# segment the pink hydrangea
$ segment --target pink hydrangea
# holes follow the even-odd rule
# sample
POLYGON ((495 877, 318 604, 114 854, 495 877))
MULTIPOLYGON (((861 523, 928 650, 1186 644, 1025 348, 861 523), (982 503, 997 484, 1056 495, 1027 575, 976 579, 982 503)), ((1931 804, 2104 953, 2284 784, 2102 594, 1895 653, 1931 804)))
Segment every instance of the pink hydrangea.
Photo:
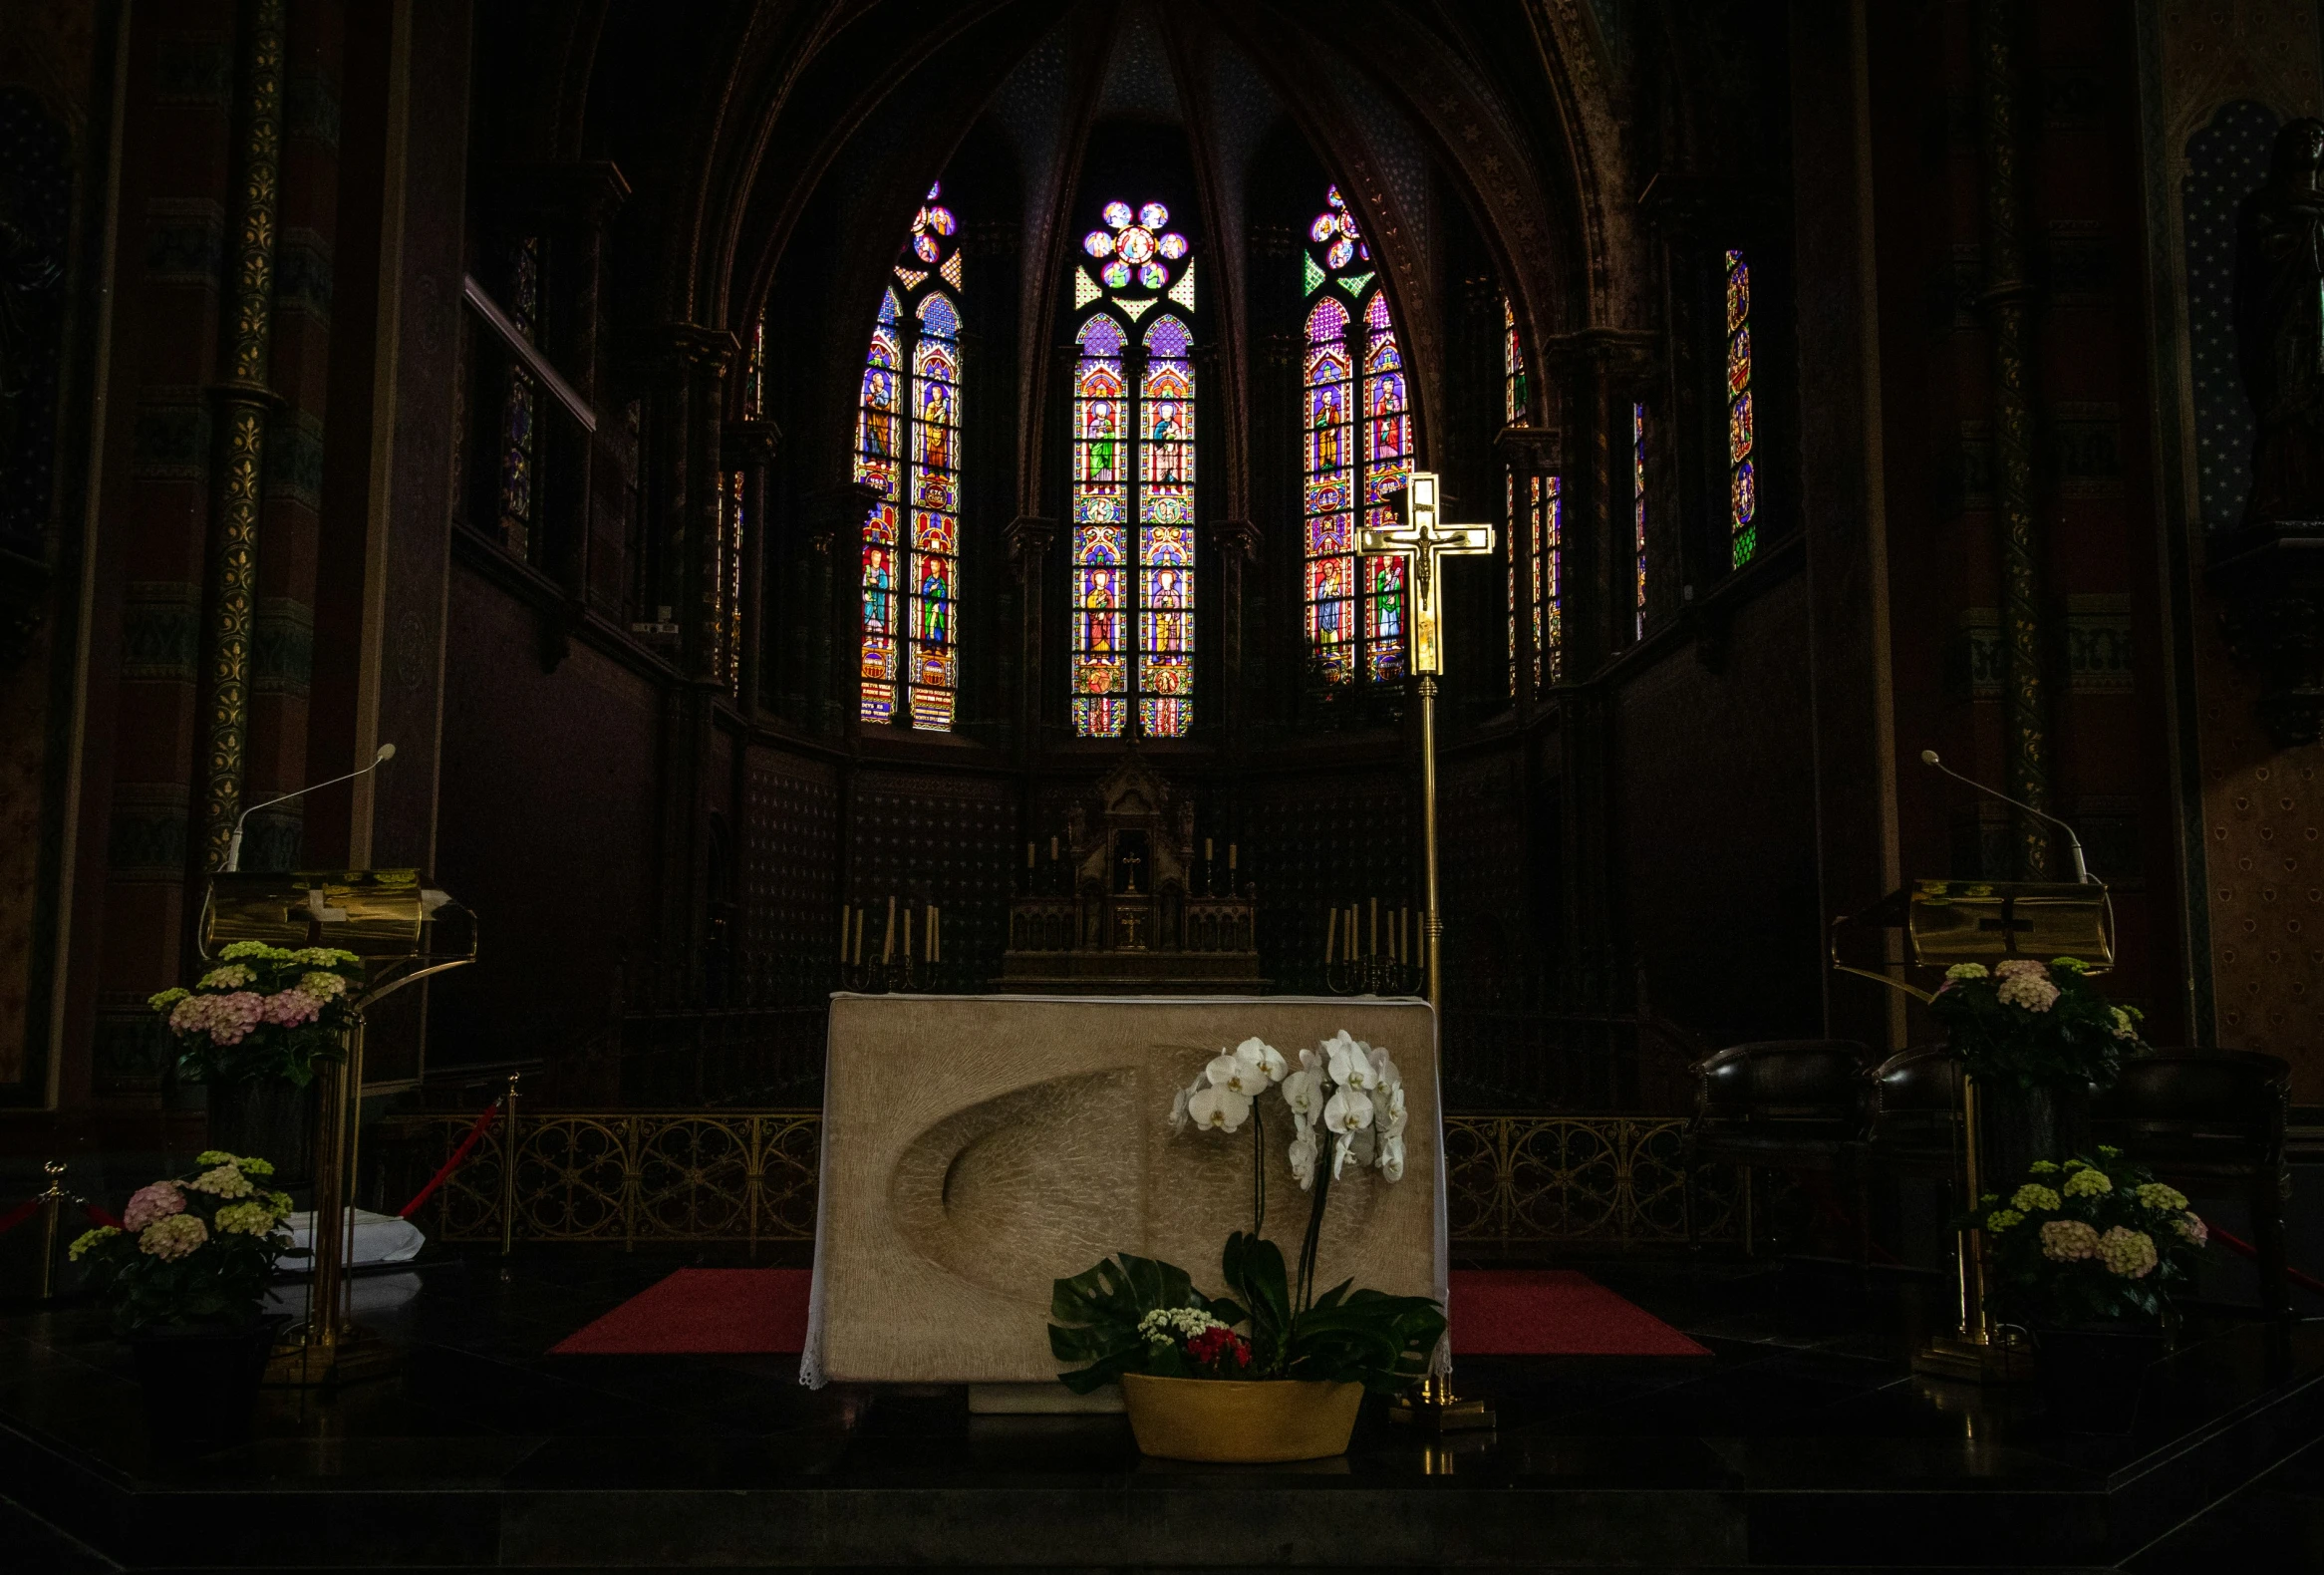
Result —
POLYGON ((124 1223, 131 1231, 140 1231, 161 1219, 181 1213, 187 1206, 177 1181, 163 1180, 149 1184, 133 1194, 125 1209, 124 1223))
POLYGON ((2097 1254, 2107 1271, 2122 1277, 2143 1278, 2158 1266, 2158 1254, 2151 1236, 2118 1225, 2109 1229, 2098 1241, 2097 1254))
POLYGON ((2208 1235, 2207 1224, 2195 1212, 2187 1211, 2175 1223, 2175 1228, 2184 1242, 2197 1247, 2205 1245, 2208 1235))
MULTIPOLYGON (((2034 1012, 2047 1012, 2060 997, 2060 988, 2044 975, 2026 972, 2013 975, 2005 975, 1997 986, 1996 997, 2002 1004, 2018 1006, 2034 1012)), ((2028 966, 2039 969, 2042 965, 2034 963, 2028 966)), ((2012 966, 2004 962, 2003 970, 2012 966)))
POLYGON ((253 992, 238 991, 222 995, 194 995, 176 1004, 168 1019, 171 1029, 181 1033, 206 1033, 218 1045, 236 1045, 264 1019, 266 999, 253 992))
POLYGON ((264 1022, 286 1027, 293 1027, 316 1021, 322 1006, 315 996, 299 988, 291 988, 265 998, 262 1011, 264 1022))
POLYGON ((2099 1254, 2101 1237, 2091 1225, 2081 1220, 2062 1219, 2047 1222, 2041 1227, 2040 1238, 2044 1255, 2055 1261, 2073 1261, 2091 1258, 2099 1254))

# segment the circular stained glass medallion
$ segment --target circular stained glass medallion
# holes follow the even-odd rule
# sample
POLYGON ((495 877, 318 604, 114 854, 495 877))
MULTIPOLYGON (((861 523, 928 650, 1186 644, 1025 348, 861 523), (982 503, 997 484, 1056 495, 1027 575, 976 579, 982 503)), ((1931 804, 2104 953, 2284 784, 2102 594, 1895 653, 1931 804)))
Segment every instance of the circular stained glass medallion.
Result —
POLYGON ((1160 202, 1148 202, 1140 208, 1139 216, 1141 223, 1150 228, 1158 228, 1167 223, 1169 215, 1167 207, 1160 202))
POLYGON ((1333 240, 1326 253, 1325 260, 1328 267, 1335 269, 1343 267, 1352 259, 1355 248, 1353 242, 1343 236, 1333 240))
POLYGON ((1146 288, 1160 290, 1168 282, 1169 274, 1167 268, 1161 263, 1149 261, 1141 266, 1139 272, 1140 283, 1146 288))
POLYGON ((1103 281, 1108 287, 1118 289, 1126 287, 1130 282, 1133 273, 1128 264, 1118 259, 1106 264, 1102 271, 1103 281))
POLYGON ((1310 227, 1310 237, 1312 241, 1319 243, 1329 240, 1336 232, 1335 215, 1328 212, 1316 216, 1310 227))
POLYGON ((1174 261, 1182 258, 1188 253, 1189 245, 1184 235, 1174 232, 1168 232, 1159 237, 1157 244, 1157 251, 1161 257, 1174 261))
POLYGON ((1133 212, 1127 203, 1116 200, 1106 204, 1102 210, 1102 217, 1108 226, 1117 230, 1126 226, 1133 220, 1133 212))
POLYGON ((1118 253, 1125 260, 1133 264, 1142 264, 1153 258, 1155 247, 1154 236, 1143 227, 1134 226, 1125 230, 1119 237, 1117 244, 1118 253))
POLYGON ((924 234, 914 237, 914 249, 919 258, 925 262, 934 263, 940 260, 941 248, 937 240, 929 235, 924 234))
POLYGON ((1104 258, 1110 256, 1114 249, 1114 237, 1105 231, 1093 230, 1085 235, 1083 244, 1085 252, 1095 258, 1104 258))

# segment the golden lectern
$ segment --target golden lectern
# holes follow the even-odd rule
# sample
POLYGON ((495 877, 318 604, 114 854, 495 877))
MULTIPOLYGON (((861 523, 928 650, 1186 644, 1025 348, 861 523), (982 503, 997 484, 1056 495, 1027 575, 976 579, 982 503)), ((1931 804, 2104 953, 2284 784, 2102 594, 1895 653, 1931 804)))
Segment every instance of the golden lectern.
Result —
POLYGON ((444 892, 428 886, 416 869, 214 874, 200 933, 205 958, 240 940, 292 947, 329 946, 356 954, 367 976, 352 1002, 354 1014, 343 1061, 319 1073, 312 1272, 306 1323, 278 1347, 266 1377, 271 1385, 305 1387, 351 1383, 387 1371, 393 1361, 385 1344, 357 1329, 350 1316, 346 1265, 352 1232, 366 1010, 385 997, 427 976, 470 963, 477 953, 473 916, 444 892))
MULTIPOLYGON (((2018 956, 2047 962, 2066 955, 2083 960, 2092 974, 2109 970, 2114 960, 2114 922, 2110 893, 2103 883, 2091 879, 2075 883, 1918 880, 1863 913, 1835 920, 1830 938, 1833 969, 1872 979, 1926 1002, 1934 995, 1885 970, 1906 965, 1888 961, 1880 971, 1843 960, 1842 939, 1851 930, 1902 928, 1908 941, 1910 965, 1940 969, 1969 961, 1989 965, 2018 956)), ((1981 1382, 2014 1382, 2032 1376, 2031 1351, 1993 1323, 1986 1307, 1983 1235, 1978 1229, 1961 1231, 1956 1250, 1960 1324, 1956 1333, 1937 1337, 1914 1357, 1913 1370, 1933 1376, 1981 1382)), ((1979 1091, 1964 1069, 1961 1079, 1965 1206, 1974 1208, 1983 1191, 1979 1145, 1979 1091)))

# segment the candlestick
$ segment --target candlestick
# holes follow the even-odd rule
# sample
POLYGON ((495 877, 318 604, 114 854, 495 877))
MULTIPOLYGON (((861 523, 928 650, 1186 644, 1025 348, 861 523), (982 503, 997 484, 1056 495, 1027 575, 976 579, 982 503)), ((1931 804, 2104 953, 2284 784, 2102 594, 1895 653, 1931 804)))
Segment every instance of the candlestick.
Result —
POLYGON ((1234 872, 1237 868, 1238 850, 1238 845, 1230 841, 1228 861, 1230 872, 1234 872))
POLYGON ((938 906, 932 903, 928 905, 927 920, 927 959, 931 964, 941 961, 939 922, 941 912, 938 906))
POLYGON ((887 903, 886 924, 883 935, 882 965, 892 962, 895 937, 896 897, 891 893, 887 903))
POLYGON ((1214 855, 1212 838, 1206 837, 1204 843, 1204 857, 1206 864, 1212 860, 1214 855))
POLYGON ((1059 842, 1057 836, 1052 835, 1049 842, 1049 858, 1052 863, 1057 862, 1059 855, 1059 842))
POLYGON ((1327 910, 1327 924, 1323 955, 1324 962, 1328 965, 1333 959, 1333 950, 1337 937, 1337 925, 1338 913, 1335 906, 1327 910))
POLYGON ((850 923, 849 906, 843 902, 840 909, 839 942, 839 956, 842 963, 847 959, 850 923))
POLYGON ((864 923, 865 914, 861 905, 856 905, 854 917, 854 938, 852 952, 852 960, 855 966, 861 967, 863 959, 864 923))
POLYGON ((914 953, 913 938, 913 914, 908 905, 903 912, 904 933, 903 944, 904 960, 908 964, 912 961, 914 953))
POLYGON ((1025 845, 1025 866, 1029 871, 1035 867, 1035 842, 1028 839, 1025 845))
POLYGON ((1378 900, 1375 894, 1369 900, 1369 943, 1367 955, 1377 956, 1379 952, 1378 900))
POLYGON ((1409 906, 1400 906, 1398 910, 1398 931, 1401 942, 1403 958, 1408 964, 1412 959, 1410 945, 1409 922, 1409 906))

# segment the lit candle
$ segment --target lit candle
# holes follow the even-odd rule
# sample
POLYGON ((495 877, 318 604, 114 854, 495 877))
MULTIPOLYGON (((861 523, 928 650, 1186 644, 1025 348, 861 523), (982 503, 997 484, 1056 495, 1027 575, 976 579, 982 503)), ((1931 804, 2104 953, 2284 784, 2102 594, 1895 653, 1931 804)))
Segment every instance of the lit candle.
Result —
POLYGON ((892 893, 887 902, 886 924, 883 935, 882 965, 892 962, 895 937, 896 903, 895 897, 892 893))
POLYGON ((1337 937, 1337 926, 1338 912, 1335 906, 1327 910, 1327 926, 1323 957, 1327 966, 1333 959, 1333 950, 1337 937))

